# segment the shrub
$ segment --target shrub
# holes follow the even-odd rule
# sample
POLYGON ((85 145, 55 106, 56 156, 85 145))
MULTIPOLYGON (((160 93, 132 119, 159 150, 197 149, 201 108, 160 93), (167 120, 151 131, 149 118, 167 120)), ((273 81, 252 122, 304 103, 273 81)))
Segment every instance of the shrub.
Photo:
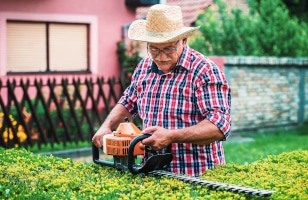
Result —
MULTIPOLYGON (((10 149, 6 150, 0 147, 0 197, 7 199, 245 199, 246 195, 233 193, 221 190, 211 190, 206 187, 185 183, 175 179, 171 179, 163 177, 154 177, 137 175, 133 175, 127 172, 122 172, 112 168, 106 167, 102 167, 93 163, 88 165, 81 162, 74 162, 70 159, 63 159, 50 156, 35 155, 23 149, 10 149)), ((232 164, 219 167, 213 170, 206 171, 201 177, 210 180, 215 180, 223 182, 277 191, 273 194, 272 199, 308 199, 308 191, 306 186, 308 178, 308 170, 307 166, 308 160, 308 151, 295 151, 288 153, 284 153, 277 156, 269 156, 268 158, 249 165, 238 165, 232 164)), ((251 199, 259 199, 256 197, 247 197, 251 199)))
MULTIPOLYGON (((71 140, 70 141, 76 141, 81 140, 78 134, 78 127, 76 123, 73 119, 71 111, 65 101, 61 102, 58 102, 61 106, 60 110, 58 110, 49 105, 49 109, 47 112, 49 112, 51 123, 47 118, 47 114, 45 110, 42 102, 32 98, 31 102, 37 117, 40 121, 35 121, 29 105, 27 101, 23 106, 21 101, 18 105, 23 108, 22 114, 29 129, 31 133, 30 138, 35 141, 39 140, 39 133, 38 124, 39 122, 43 130, 44 134, 48 141, 54 141, 55 135, 59 138, 60 141, 68 141, 67 134, 66 136, 64 125, 65 124, 68 128, 71 140), (60 111, 65 121, 62 122, 59 117, 59 113, 60 111), (52 130, 52 125, 53 124, 55 131, 52 130)), ((84 118, 83 111, 81 107, 75 107, 74 110, 78 120, 80 120, 79 124, 81 129, 81 133, 84 139, 88 139, 89 135, 89 126, 84 118)), ((14 120, 18 125, 18 131, 24 130, 26 128, 22 126, 20 118, 15 104, 13 104, 9 110, 14 120)), ((10 140, 9 143, 15 139, 12 137, 6 137, 10 140)), ((93 113, 89 113, 90 118, 93 113)), ((15 145, 10 145, 11 148, 15 145)), ((6 140, 4 142, 8 143, 6 140)), ((1 120, 1 114, 0 115, 1 120)), ((1 108, 0 112, 1 113, 1 108)))
POLYGON ((281 0, 262 0, 258 1, 254 0, 250 0, 250 14, 245 14, 239 9, 232 9, 231 12, 227 11, 225 3, 221 0, 215 0, 218 6, 218 12, 210 7, 203 13, 199 15, 196 24, 201 26, 200 31, 201 33, 190 40, 191 47, 196 49, 206 55, 240 55, 263 56, 293 56, 291 57, 307 56, 308 48, 308 25, 304 21, 300 21, 294 17, 290 17, 288 10, 281 0))

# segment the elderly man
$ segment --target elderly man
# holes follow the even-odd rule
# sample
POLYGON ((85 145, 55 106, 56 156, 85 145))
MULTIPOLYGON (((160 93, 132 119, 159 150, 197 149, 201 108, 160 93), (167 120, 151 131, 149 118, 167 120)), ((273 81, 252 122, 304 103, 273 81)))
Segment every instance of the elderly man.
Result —
POLYGON ((212 61, 200 53, 188 47, 187 40, 199 27, 187 27, 183 25, 181 7, 162 5, 158 4, 151 7, 145 20, 137 20, 132 23, 128 32, 128 37, 133 40, 147 42, 148 57, 144 58, 136 67, 130 84, 119 101, 94 136, 92 140, 97 147, 101 148, 103 135, 111 133, 125 118, 131 119, 138 114, 143 121, 143 133, 148 133, 152 135, 141 142, 157 151, 164 151, 168 145, 172 144, 171 150, 173 158, 168 170, 175 173, 182 173, 192 176, 198 176, 206 170, 225 163, 222 141, 226 139, 230 133, 231 121, 230 113, 231 95, 230 88, 224 75, 212 61))

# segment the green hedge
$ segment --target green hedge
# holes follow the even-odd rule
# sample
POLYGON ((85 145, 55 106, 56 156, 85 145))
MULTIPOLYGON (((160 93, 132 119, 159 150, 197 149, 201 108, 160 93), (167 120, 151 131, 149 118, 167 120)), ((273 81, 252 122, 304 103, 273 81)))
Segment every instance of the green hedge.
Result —
MULTIPOLYGON (((163 178, 135 175, 125 172, 118 171, 112 168, 102 167, 93 163, 88 165, 81 162, 74 162, 70 159, 63 159, 51 156, 35 155, 25 150, 11 149, 6 150, 0 147, 0 199, 11 199, 186 199, 246 199, 247 197, 243 194, 238 194, 221 190, 211 190, 206 187, 193 185, 174 179, 163 178)), ((241 165, 229 164, 219 167, 214 170, 209 170, 201 177, 209 180, 216 180, 222 182, 277 191, 272 195, 271 199, 308 199, 308 190, 307 186, 308 176, 308 151, 295 151, 288 153, 283 153, 277 156, 272 156, 249 165, 241 165)), ((258 199, 258 197, 249 197, 251 199, 258 199)))

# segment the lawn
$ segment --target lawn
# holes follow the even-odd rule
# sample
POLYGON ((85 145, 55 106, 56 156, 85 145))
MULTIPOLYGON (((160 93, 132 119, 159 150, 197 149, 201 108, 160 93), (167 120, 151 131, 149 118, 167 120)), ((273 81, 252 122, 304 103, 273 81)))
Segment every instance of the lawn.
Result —
POLYGON ((234 140, 224 143, 224 147, 226 160, 227 163, 246 164, 253 163, 261 158, 265 158, 269 155, 277 155, 283 152, 290 152, 296 150, 308 150, 308 127, 307 126, 292 130, 278 130, 274 132, 270 132, 244 134, 240 135, 244 138, 250 138, 254 140, 247 142, 242 142, 234 140))
MULTIPOLYGON (((269 155, 277 155, 284 152, 290 152, 296 150, 308 150, 308 126, 304 126, 294 130, 278 130, 273 132, 253 133, 245 133, 241 134, 241 138, 248 138, 254 141, 248 141, 250 142, 242 141, 236 141, 236 139, 228 140, 223 143, 225 152, 226 161, 227 163, 246 164, 255 162, 261 158, 265 158, 269 155)), ((64 147, 63 143, 56 144, 52 147, 50 144, 44 145, 39 149, 36 144, 34 147, 29 147, 28 150, 35 153, 57 151, 67 149, 72 149, 88 147, 92 145, 90 141, 83 141, 85 142, 74 143, 76 142, 67 143, 64 147)))
POLYGON ((42 144, 40 148, 39 148, 37 144, 35 144, 31 147, 30 145, 27 149, 27 150, 34 153, 47 152, 58 151, 72 149, 76 149, 80 148, 91 147, 92 143, 89 141, 79 141, 78 143, 76 142, 66 142, 66 144, 65 144, 62 142, 58 143, 54 143, 53 146, 50 143, 46 144, 42 144))

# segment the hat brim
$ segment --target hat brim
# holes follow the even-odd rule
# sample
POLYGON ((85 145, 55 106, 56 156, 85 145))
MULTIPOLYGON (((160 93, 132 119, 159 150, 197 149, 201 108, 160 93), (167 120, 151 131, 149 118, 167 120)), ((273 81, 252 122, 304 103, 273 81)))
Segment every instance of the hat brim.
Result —
POLYGON ((146 20, 135 20, 130 26, 128 32, 128 38, 134 40, 147 42, 152 43, 166 43, 179 40, 191 36, 195 31, 199 29, 199 25, 198 27, 182 27, 176 31, 170 32, 157 33, 151 32, 146 31, 146 20))

